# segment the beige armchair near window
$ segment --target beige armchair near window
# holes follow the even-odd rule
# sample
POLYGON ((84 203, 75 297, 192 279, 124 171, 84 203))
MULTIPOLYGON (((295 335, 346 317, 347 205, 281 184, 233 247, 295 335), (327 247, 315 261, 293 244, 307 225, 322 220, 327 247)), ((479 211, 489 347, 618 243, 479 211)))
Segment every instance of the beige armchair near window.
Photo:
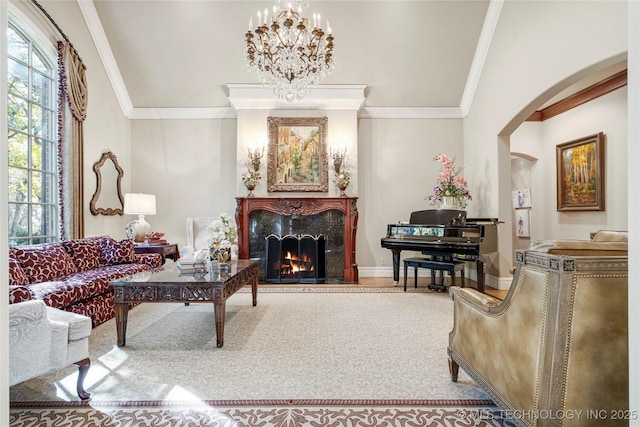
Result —
POLYGON ((614 420, 611 414, 623 415, 628 406, 628 380, 627 305, 628 265, 626 256, 606 256, 606 252, 615 253, 621 249, 619 241, 612 244, 609 252, 599 239, 570 243, 538 245, 539 250, 516 250, 516 269, 511 287, 503 302, 469 288, 450 287, 450 293, 454 301, 454 326, 450 335, 448 352, 452 380, 456 382, 459 366, 468 373, 516 423, 522 426, 559 426, 556 414, 566 414, 562 426, 607 425, 626 425, 626 420, 614 420), (565 256, 562 251, 581 252, 579 256, 565 256))
POLYGON ((81 399, 88 399, 90 395, 84 389, 83 383, 90 365, 88 346, 88 338, 92 329, 91 318, 47 306, 42 300, 31 300, 9 305, 9 354, 10 386, 38 376, 48 372, 74 364, 78 366, 77 393, 81 399))
MULTIPOLYGON (((181 250, 181 257, 184 254, 188 255, 202 249, 208 248, 208 243, 209 235, 208 226, 219 217, 188 217, 186 220, 186 228, 187 246, 181 250)), ((231 251, 232 255, 230 259, 234 260, 238 259, 238 246, 234 244, 231 251)))

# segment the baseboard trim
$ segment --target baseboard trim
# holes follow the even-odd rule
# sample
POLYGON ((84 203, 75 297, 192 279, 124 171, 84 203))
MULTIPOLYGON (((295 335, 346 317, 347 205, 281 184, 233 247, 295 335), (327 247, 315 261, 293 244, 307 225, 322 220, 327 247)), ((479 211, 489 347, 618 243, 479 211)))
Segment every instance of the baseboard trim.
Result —
POLYGON ((488 287, 499 290, 509 290, 512 282, 513 277, 501 277, 491 276, 487 275, 487 281, 486 283, 488 287))
POLYGON ((366 267, 358 266, 358 273, 359 277, 393 277, 393 271, 392 267, 366 267))

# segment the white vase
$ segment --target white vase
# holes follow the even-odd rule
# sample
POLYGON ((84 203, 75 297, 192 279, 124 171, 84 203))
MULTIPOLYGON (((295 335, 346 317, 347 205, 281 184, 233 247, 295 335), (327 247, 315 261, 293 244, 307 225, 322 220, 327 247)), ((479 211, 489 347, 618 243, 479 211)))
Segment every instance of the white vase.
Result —
POLYGON ((458 210, 459 206, 457 198, 452 196, 443 196, 440 205, 440 209, 447 209, 458 210))

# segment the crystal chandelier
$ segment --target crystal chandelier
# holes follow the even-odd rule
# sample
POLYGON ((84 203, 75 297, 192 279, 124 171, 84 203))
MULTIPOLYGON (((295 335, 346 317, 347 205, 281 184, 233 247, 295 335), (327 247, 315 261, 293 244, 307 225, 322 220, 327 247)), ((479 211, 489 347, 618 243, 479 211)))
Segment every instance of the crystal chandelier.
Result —
POLYGON ((266 10, 257 12, 258 24, 252 33, 253 17, 251 17, 246 35, 246 57, 248 66, 255 69, 260 82, 271 87, 276 95, 289 101, 302 98, 326 76, 334 70, 333 48, 334 48, 332 32, 327 20, 327 33, 321 28, 321 15, 313 14, 312 23, 301 15, 302 6, 305 0, 294 0, 284 5, 284 0, 276 0, 271 17, 266 10))

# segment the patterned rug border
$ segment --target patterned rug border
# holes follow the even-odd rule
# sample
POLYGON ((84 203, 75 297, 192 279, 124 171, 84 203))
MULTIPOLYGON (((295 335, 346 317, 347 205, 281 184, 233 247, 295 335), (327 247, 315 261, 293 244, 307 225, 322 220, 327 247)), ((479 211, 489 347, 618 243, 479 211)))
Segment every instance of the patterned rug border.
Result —
POLYGON ((152 401, 142 400, 120 401, 20 401, 10 402, 10 409, 39 408, 78 408, 89 407, 93 408, 102 407, 161 407, 165 408, 174 407, 293 407, 348 407, 355 406, 378 407, 494 407, 495 403, 491 400, 481 399, 410 399, 406 400, 392 399, 267 399, 263 400, 209 400, 187 401, 168 401, 156 400, 152 401))
MULTIPOLYGON (((306 285, 286 287, 282 287, 278 285, 260 284, 259 286, 258 293, 345 293, 405 293, 403 286, 391 287, 355 287, 359 285, 351 287, 346 287, 342 285, 328 285, 332 287, 325 287, 326 285, 321 285, 323 287, 314 287, 319 285, 306 285)), ((416 293, 432 293, 437 294, 444 293, 425 288, 419 288, 407 287, 407 293, 413 292, 416 293)), ((251 287, 246 287, 237 291, 244 293, 251 292, 251 287)))

